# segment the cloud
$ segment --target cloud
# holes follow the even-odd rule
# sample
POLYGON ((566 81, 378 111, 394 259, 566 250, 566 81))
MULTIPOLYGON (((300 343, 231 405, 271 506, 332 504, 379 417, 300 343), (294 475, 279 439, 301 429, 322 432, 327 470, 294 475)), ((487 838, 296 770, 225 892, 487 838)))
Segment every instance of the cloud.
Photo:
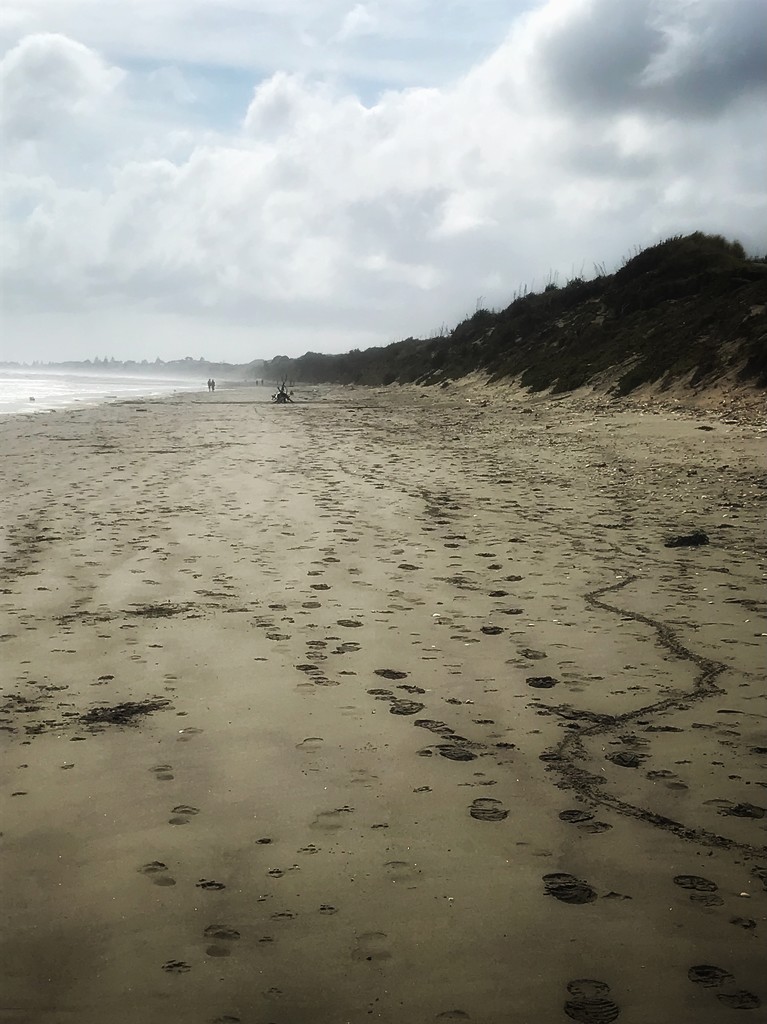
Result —
POLYGON ((358 3, 347 12, 344 17, 336 38, 341 42, 355 37, 373 34, 380 28, 380 14, 376 6, 368 4, 362 4, 358 3))
POLYGON ((53 134, 75 131, 109 101, 124 77, 122 70, 107 65, 99 56, 82 44, 60 35, 42 34, 26 37, 6 53, 0 64, 0 90, 3 100, 0 110, 0 126, 4 137, 11 145, 21 141, 46 140, 53 134))
POLYGON ((641 0, 618 4, 609 0, 576 0, 551 4, 538 21, 537 48, 541 77, 558 103, 586 112, 606 115, 622 109, 678 116, 707 116, 720 113, 741 96, 766 88, 767 64, 764 41, 767 37, 767 8, 761 0, 738 0, 737 6, 725 0, 641 0))
MULTIPOLYGON (((188 320, 190 338, 211 340, 203 353, 244 360, 282 350, 343 349, 429 331, 472 311, 479 295, 489 304, 505 304, 519 284, 540 285, 552 274, 588 273, 596 261, 615 262, 632 247, 681 230, 721 231, 765 251, 763 106, 765 85, 750 44, 762 14, 750 0, 726 6, 718 0, 637 0, 629 5, 600 0, 550 0, 514 19, 494 49, 448 83, 390 88, 368 99, 343 76, 278 67, 254 83, 249 101, 224 125, 199 116, 202 70, 168 64, 122 68, 84 43, 56 35, 30 35, 13 44, 0 67, 10 86, 3 104, 7 127, 0 260, 5 281, 6 357, 48 344, 40 326, 46 315, 116 323, 116 311, 132 311, 119 322, 165 325, 168 350, 160 349, 148 326, 128 344, 153 346, 141 356, 188 354, 178 325, 188 320)), ((333 17, 334 32, 356 8, 337 5, 333 17)), ((167 0, 157 18, 179 10, 167 0)))

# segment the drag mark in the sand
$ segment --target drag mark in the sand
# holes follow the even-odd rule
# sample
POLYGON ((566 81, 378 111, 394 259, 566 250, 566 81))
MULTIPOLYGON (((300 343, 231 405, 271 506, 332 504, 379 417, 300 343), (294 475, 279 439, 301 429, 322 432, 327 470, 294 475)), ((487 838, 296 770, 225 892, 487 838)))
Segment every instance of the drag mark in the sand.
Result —
POLYGON ((611 1024, 620 1016, 620 1007, 609 997, 610 987, 607 983, 593 979, 577 979, 568 983, 567 990, 571 997, 565 1002, 564 1011, 566 1015, 580 1024, 611 1024))
POLYGON ((704 657, 685 647, 669 626, 644 614, 628 610, 601 600, 602 595, 624 589, 640 577, 627 575, 618 582, 583 595, 587 604, 620 617, 642 623, 654 630, 658 645, 681 660, 692 662, 698 669, 691 691, 680 692, 649 705, 615 716, 591 716, 593 724, 585 726, 578 732, 570 732, 551 750, 541 755, 577 794, 589 802, 609 808, 620 814, 637 819, 674 834, 680 838, 708 846, 740 851, 750 856, 761 857, 767 855, 767 848, 742 842, 699 828, 691 827, 645 808, 637 806, 604 791, 604 778, 585 771, 576 762, 587 757, 582 742, 583 737, 616 733, 637 720, 666 711, 687 709, 690 704, 723 692, 715 684, 715 679, 727 669, 725 664, 704 657))

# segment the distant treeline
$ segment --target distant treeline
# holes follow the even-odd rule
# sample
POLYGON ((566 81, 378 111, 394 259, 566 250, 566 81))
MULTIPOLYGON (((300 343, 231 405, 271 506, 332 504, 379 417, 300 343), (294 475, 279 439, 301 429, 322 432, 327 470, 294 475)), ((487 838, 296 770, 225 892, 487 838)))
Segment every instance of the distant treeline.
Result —
POLYGON ((164 361, 158 358, 153 361, 143 360, 139 361, 97 357, 92 360, 53 362, 36 361, 30 364, 10 363, 2 363, 0 366, 8 368, 27 368, 41 370, 79 372, 86 373, 96 371, 114 374, 162 376, 171 377, 191 377, 204 379, 215 377, 225 380, 240 380, 257 376, 262 376, 263 360, 255 360, 246 364, 233 364, 225 362, 210 361, 203 358, 195 359, 191 357, 168 361, 164 361))
POLYGON ((692 386, 707 385, 729 372, 757 385, 767 387, 767 340, 765 310, 767 299, 767 261, 747 258, 740 243, 697 232, 688 236, 672 238, 634 254, 616 273, 606 274, 600 266, 591 280, 576 277, 563 286, 551 281, 542 292, 519 292, 507 308, 500 310, 479 309, 449 332, 427 339, 408 338, 390 345, 334 355, 309 352, 298 358, 278 357, 267 362, 259 372, 264 377, 314 383, 385 385, 396 383, 440 384, 478 370, 495 379, 514 377, 531 390, 569 391, 596 379, 612 378, 614 394, 626 394, 645 382, 665 382, 689 374, 692 386))

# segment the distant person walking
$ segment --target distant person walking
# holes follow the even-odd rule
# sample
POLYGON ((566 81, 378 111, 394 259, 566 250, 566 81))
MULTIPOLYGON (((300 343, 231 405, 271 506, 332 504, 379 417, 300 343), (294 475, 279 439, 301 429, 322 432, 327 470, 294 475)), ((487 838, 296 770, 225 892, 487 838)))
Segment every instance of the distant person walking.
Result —
POLYGON ((212 393, 213 392, 214 392, 216 387, 216 383, 214 379, 211 379, 210 384, 212 393))
POLYGON ((207 388, 209 392, 213 389, 211 387, 212 383, 212 382, 210 378, 207 381, 207 388))

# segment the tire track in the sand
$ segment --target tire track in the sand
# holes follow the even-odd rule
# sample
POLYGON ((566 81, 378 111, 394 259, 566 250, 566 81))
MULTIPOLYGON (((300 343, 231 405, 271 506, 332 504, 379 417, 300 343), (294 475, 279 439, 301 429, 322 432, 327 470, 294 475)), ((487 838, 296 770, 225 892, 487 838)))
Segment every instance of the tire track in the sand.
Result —
POLYGON ((588 801, 670 832, 683 839, 703 845, 738 851, 753 857, 765 857, 767 848, 737 841, 702 828, 695 828, 601 791, 603 780, 582 769, 576 762, 580 758, 589 758, 582 744, 583 737, 609 734, 640 718, 670 710, 685 710, 690 704, 724 692, 714 681, 729 667, 724 664, 702 656, 687 648, 668 625, 641 613, 630 611, 600 599, 605 594, 622 590, 640 578, 636 575, 628 575, 618 582, 586 593, 582 597, 589 606, 644 624, 655 631, 657 643, 678 658, 692 663, 699 669, 691 689, 634 710, 610 717, 601 716, 599 721, 565 737, 549 752, 542 756, 567 782, 574 791, 588 801))

